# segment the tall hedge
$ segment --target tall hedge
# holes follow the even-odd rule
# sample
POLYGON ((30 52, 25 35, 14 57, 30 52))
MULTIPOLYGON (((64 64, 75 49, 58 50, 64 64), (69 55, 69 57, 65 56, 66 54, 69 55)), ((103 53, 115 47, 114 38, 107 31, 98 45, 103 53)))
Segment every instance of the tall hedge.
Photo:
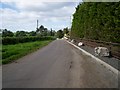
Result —
POLYGON ((44 37, 32 36, 30 37, 3 37, 2 40, 2 44, 4 45, 13 44, 22 43, 29 42, 38 41, 49 40, 53 40, 55 38, 51 37, 47 37, 49 36, 44 37))
POLYGON ((120 2, 82 2, 84 3, 80 4, 76 7, 76 11, 73 16, 72 26, 71 31, 71 37, 73 38, 78 37, 76 38, 81 38, 97 40, 105 41, 110 42, 116 42, 120 43, 120 2))

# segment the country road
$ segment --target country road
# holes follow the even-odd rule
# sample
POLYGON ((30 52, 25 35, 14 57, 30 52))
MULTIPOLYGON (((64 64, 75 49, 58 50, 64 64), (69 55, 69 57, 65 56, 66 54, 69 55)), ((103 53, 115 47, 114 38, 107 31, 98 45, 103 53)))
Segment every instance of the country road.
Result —
POLYGON ((12 64, 3 65, 3 78, 3 88, 117 88, 118 86, 118 75, 111 71, 109 69, 92 58, 86 55, 74 47, 63 40, 55 40, 47 46, 46 46, 39 50, 35 52, 21 58, 15 62, 11 63, 12 64))

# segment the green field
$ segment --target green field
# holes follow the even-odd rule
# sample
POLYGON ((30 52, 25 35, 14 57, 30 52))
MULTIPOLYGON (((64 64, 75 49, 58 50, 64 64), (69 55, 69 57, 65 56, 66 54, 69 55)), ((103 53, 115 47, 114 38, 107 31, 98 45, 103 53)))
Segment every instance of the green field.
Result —
POLYGON ((2 63, 2 64, 6 64, 18 59, 19 58, 23 56, 36 50, 43 47, 44 46, 48 45, 52 40, 47 40, 43 41, 37 41, 33 42, 21 43, 13 45, 3 45, 2 48, 2 61, 1 59, 2 63))

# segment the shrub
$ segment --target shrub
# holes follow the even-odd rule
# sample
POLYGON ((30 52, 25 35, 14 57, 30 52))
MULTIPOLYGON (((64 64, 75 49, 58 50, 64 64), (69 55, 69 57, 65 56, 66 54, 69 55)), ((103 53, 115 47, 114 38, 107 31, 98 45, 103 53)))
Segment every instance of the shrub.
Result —
POLYGON ((29 42, 38 41, 49 40, 53 40, 55 38, 51 37, 41 37, 35 36, 31 36, 29 37, 3 37, 2 40, 2 44, 5 45, 13 44, 22 43, 29 42))
POLYGON ((84 38, 88 39, 104 41, 111 42, 115 42, 120 43, 120 25, 119 27, 120 20, 119 18, 120 2, 105 2, 101 3, 95 2, 82 2, 84 3, 80 4, 76 7, 76 11, 73 15, 72 27, 71 30, 71 37, 73 38, 77 37, 78 38, 84 38))

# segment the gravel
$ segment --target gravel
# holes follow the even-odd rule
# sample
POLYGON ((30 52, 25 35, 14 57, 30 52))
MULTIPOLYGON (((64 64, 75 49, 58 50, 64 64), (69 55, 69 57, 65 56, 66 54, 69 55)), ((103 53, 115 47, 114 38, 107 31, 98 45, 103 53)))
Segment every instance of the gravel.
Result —
MULTIPOLYGON (((116 58, 112 57, 106 57, 96 56, 97 57, 103 61, 107 63, 118 70, 120 70, 120 60, 116 58)), ((80 46, 80 48, 81 48, 95 56, 94 49, 95 48, 93 48, 89 46, 83 45, 85 46, 80 46)))

